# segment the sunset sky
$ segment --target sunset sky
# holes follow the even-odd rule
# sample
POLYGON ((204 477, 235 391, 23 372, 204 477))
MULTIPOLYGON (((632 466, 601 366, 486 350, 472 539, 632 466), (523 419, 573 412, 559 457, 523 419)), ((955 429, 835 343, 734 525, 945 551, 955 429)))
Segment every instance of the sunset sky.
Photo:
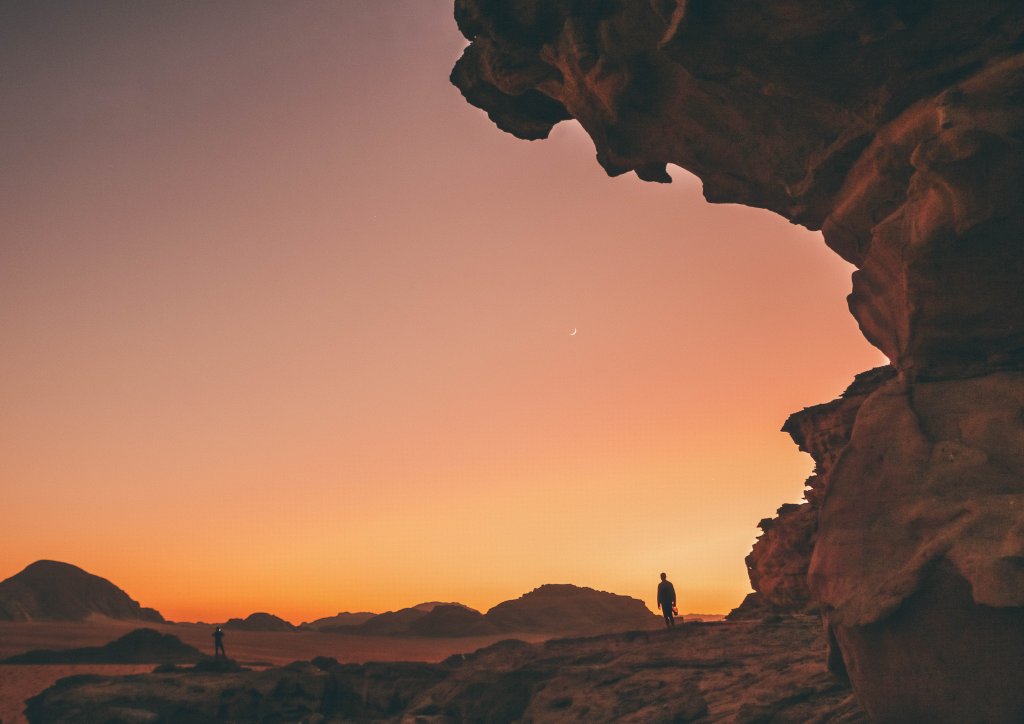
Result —
POLYGON ((296 622, 344 611, 389 610, 428 600, 459 601, 482 610, 546 583, 574 583, 641 598, 653 609, 659 571, 675 582, 683 611, 726 612, 750 590, 744 565, 760 519, 800 497, 812 464, 779 429, 790 412, 837 397, 855 374, 885 361, 860 335, 845 303, 851 269, 813 234, 761 210, 704 203, 698 179, 677 168, 671 186, 606 176, 594 159, 594 146, 575 123, 560 124, 547 141, 527 143, 500 132, 447 81, 463 46, 448 0, 262 2, 22 2, 0 6, 0 579, 43 557, 72 563, 111 580, 170 619, 214 621, 265 610, 296 622))

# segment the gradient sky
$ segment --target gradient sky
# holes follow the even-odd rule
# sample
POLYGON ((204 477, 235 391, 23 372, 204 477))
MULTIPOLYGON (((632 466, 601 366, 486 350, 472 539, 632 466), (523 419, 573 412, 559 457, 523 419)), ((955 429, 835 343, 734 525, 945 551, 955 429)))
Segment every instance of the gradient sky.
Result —
POLYGON ((744 564, 761 518, 800 496, 812 462, 778 429, 791 412, 836 397, 857 372, 885 362, 861 337, 845 306, 851 269, 810 233, 762 210, 705 204, 697 179, 676 168, 669 186, 604 176, 587 136, 573 123, 561 124, 547 141, 528 143, 501 133, 446 80, 463 46, 447 0, 261 2, 26 2, 0 6, 0 579, 41 558, 68 561, 105 577, 173 620, 219 620, 263 609, 297 622, 346 610, 389 610, 427 600, 457 600, 482 610, 548 582, 570 582, 642 598, 652 607, 660 570, 676 582, 683 611, 726 612, 749 590, 744 564))

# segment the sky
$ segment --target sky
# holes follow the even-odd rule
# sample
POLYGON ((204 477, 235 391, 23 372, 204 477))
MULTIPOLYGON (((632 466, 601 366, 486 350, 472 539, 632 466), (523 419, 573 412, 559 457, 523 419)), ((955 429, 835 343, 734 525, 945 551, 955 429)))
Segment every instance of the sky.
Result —
POLYGON ((499 131, 447 81, 464 45, 448 0, 259 2, 69 3, 25 0, 0 4, 0 521, 0 579, 41 558, 67 561, 108 579, 170 619, 218 621, 263 610, 297 622, 345 611, 386 611, 430 600, 458 601, 482 610, 546 583, 573 583, 643 599, 653 610, 660 571, 675 582, 683 612, 727 612, 750 590, 744 563, 762 518, 800 497, 813 464, 779 428, 791 412, 835 398, 858 372, 886 362, 861 336, 846 307, 852 269, 810 232, 762 210, 704 202, 699 180, 674 166, 670 186, 604 175, 590 140, 574 122, 559 124, 549 140, 525 143, 499 131))

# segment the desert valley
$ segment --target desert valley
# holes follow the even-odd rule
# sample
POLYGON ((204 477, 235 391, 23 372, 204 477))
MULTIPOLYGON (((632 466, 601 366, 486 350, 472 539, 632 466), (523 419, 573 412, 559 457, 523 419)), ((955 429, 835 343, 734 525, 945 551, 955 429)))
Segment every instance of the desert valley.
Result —
POLYGON ((336 723, 646 722, 1020 724, 1024 717, 1024 4, 1017 0, 480 0, 121 2, 0 2, 0 155, 5 165, 0 203, 0 452, 1 456, 0 724, 273 722, 336 723))
POLYGON ((734 611, 729 622, 715 614, 684 614, 684 622, 671 632, 640 600, 565 584, 546 585, 481 614, 460 604, 432 602, 381 614, 347 612, 296 626, 266 612, 222 622, 229 660, 211 657, 213 624, 167 622, 155 609, 143 608, 113 583, 63 562, 38 561, 0 585, 0 721, 29 722, 102 721, 206 722, 227 721, 537 721, 865 721, 848 687, 827 673, 817 618, 804 615, 782 616, 752 607, 734 611))

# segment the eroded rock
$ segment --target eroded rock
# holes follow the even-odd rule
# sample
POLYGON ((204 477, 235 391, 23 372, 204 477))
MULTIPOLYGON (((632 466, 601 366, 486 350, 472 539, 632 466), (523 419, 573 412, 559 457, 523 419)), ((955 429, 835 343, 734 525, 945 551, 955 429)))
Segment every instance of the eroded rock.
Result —
POLYGON ((775 518, 762 520, 759 524, 763 531, 746 560, 752 587, 761 594, 764 604, 780 611, 816 611, 819 606, 809 590, 807 577, 811 556, 817 537, 819 510, 829 488, 833 469, 840 453, 849 441, 857 414, 864 401, 880 386, 895 375, 892 367, 882 367, 860 374, 838 400, 804 409, 790 416, 781 430, 790 434, 801 450, 810 454, 815 463, 814 473, 806 482, 805 501, 801 504, 785 504, 779 508, 775 518))
POLYGON ((959 721, 973 707, 995 721, 1024 720, 1019 695, 1000 685, 1006 672, 1024 670, 1024 646, 988 660, 981 655, 996 629, 1013 642, 1021 637, 1024 571, 1024 212, 1024 4, 1011 0, 913 2, 704 0, 456 0, 456 20, 471 43, 452 73, 453 82, 503 129, 524 138, 541 138, 561 119, 575 117, 595 142, 598 162, 612 175, 632 171, 645 180, 669 181, 664 165, 674 163, 701 177, 708 200, 760 206, 822 233, 826 244, 857 267, 849 306, 868 340, 885 352, 893 367, 838 401, 796 414, 786 428, 818 464, 804 505, 780 509, 747 561, 755 587, 773 604, 789 608, 820 607, 827 623, 837 671, 846 668, 869 709, 880 720, 959 721), (953 604, 941 605, 927 591, 936 570, 965 582, 953 604), (943 682, 960 708, 934 706, 924 672, 943 682), (877 683, 885 676, 921 678, 899 696, 877 683), (919 665, 917 671, 890 655, 900 640, 919 665), (964 661, 972 662, 972 676, 959 676, 964 661))

